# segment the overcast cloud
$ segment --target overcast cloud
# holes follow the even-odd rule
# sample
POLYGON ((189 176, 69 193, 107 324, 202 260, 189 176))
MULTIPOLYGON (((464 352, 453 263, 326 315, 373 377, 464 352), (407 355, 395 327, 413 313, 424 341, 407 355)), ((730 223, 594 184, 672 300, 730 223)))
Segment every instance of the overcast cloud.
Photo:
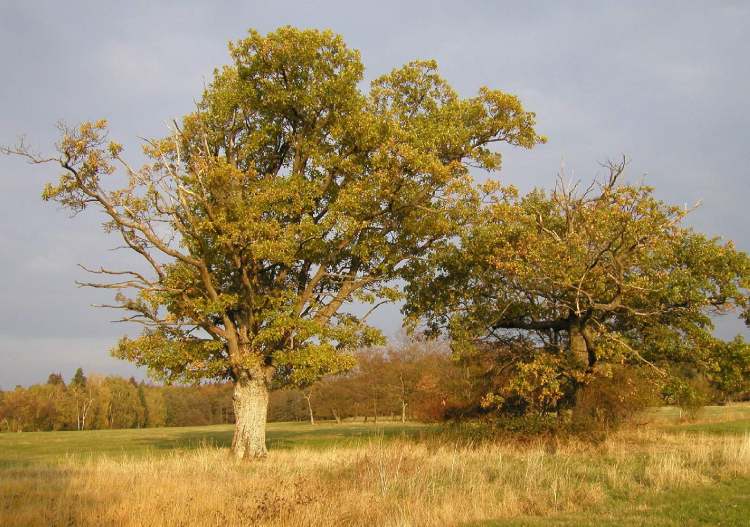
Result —
MULTIPOLYGON (((750 198, 750 105, 747 98, 750 93, 750 2, 568 2, 439 2, 431 1, 323 2, 44 2, 4 0, 0 6, 0 44, 3 76, 0 85, 0 143, 11 143, 22 132, 40 149, 48 149, 55 140, 54 123, 61 118, 71 123, 104 117, 110 121, 112 134, 133 153, 139 146, 138 136, 163 136, 168 121, 189 111, 214 67, 228 62, 226 42, 243 37, 249 27, 266 32, 284 24, 331 29, 342 34, 349 45, 361 51, 368 80, 414 58, 436 58, 444 75, 462 94, 471 95, 483 84, 520 95, 527 108, 538 113, 538 130, 549 137, 549 143, 528 153, 504 149, 503 179, 524 189, 551 185, 563 159, 569 177, 587 179, 602 171, 597 163, 626 154, 631 160, 629 176, 656 186, 659 196, 675 203, 704 203, 689 219, 697 229, 735 240, 739 248, 750 251, 750 236, 745 219, 750 198)), ((74 281, 84 275, 75 264, 99 265, 119 257, 108 250, 114 243, 98 226, 101 217, 91 213, 69 220, 65 212, 39 200, 43 183, 57 175, 54 168, 29 167, 17 159, 0 157, 0 388, 43 381, 50 371, 61 371, 67 379, 79 365, 87 371, 142 376, 134 367, 108 357, 108 349, 127 328, 109 322, 113 315, 88 306, 107 299, 109 294, 75 287, 74 281)), ((381 311, 374 321, 389 334, 397 333, 401 321, 397 306, 381 311)), ((721 334, 748 333, 739 322, 721 321, 721 334)))

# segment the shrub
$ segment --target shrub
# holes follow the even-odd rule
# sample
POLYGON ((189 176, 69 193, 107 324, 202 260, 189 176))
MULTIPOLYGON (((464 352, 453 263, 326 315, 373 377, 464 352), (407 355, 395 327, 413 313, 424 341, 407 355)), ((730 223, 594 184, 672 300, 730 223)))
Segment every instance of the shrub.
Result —
POLYGON ((657 401, 658 385, 652 373, 641 368, 616 367, 612 369, 610 376, 597 377, 578 390, 571 416, 571 430, 580 435, 596 435, 619 427, 634 415, 657 401))
POLYGON ((710 402, 711 398, 709 384, 703 377, 697 376, 692 378, 673 378, 664 386, 663 393, 666 402, 679 407, 681 411, 681 418, 688 420, 693 420, 701 408, 710 402))

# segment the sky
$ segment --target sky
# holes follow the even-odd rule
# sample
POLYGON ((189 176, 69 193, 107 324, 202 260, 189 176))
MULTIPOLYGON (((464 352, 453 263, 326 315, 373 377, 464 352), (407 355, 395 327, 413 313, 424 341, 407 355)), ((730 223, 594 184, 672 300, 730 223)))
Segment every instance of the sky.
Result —
MULTIPOLYGON (((56 139, 55 123, 107 118, 112 136, 136 157, 140 138, 166 135, 168 122, 190 111, 214 68, 228 62, 227 41, 241 39, 251 27, 265 33, 283 25, 334 30, 361 53, 368 80, 414 59, 437 59, 441 73, 462 95, 471 96, 483 85, 519 95, 526 108, 537 113, 538 132, 549 137, 549 142, 529 152, 505 148, 501 179, 524 190, 552 186, 562 166, 568 179, 588 180, 603 173, 600 163, 626 155, 630 160, 628 178, 655 186, 658 197, 676 204, 702 204, 687 220, 695 229, 734 240, 739 249, 750 251, 750 231, 745 220, 750 196, 750 33, 750 1, 583 2, 425 1, 208 2, 50 2, 0 1, 0 45, 3 76, 0 85, 0 144, 13 144, 21 133, 41 152, 50 151, 56 139)), ((67 380, 80 365, 85 371, 143 377, 145 372, 109 356, 109 350, 121 335, 138 329, 112 323, 113 313, 90 306, 110 299, 111 292, 77 288, 74 282, 86 277, 77 264, 91 267, 116 262, 123 256, 110 250, 117 242, 100 229, 101 215, 93 212, 74 217, 39 198, 44 183, 57 177, 54 167, 29 166, 17 158, 0 157, 0 389, 44 381, 50 372, 61 372, 67 380)), ((391 336, 402 326, 398 306, 384 308, 370 319, 391 336)), ((733 320, 720 320, 717 329, 722 335, 749 334, 745 326, 733 320)))

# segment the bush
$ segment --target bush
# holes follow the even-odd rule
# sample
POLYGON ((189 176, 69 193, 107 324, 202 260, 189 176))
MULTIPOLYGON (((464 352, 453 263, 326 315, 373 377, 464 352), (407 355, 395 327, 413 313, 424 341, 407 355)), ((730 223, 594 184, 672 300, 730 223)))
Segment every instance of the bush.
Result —
POLYGON ((710 387, 707 381, 703 377, 697 376, 689 379, 679 378, 673 378, 664 386, 663 393, 665 399, 667 403, 677 406, 681 409, 681 417, 687 420, 691 420, 695 419, 700 409, 711 401, 710 387))
POLYGON ((613 369, 610 376, 596 378, 578 390, 572 411, 570 425, 573 432, 580 435, 595 435, 618 428, 630 418, 647 407, 656 403, 658 398, 658 385, 652 373, 641 368, 618 367, 613 369))
POLYGON ((550 439, 568 435, 568 430, 565 421, 555 414, 530 414, 523 416, 488 416, 463 420, 452 421, 442 428, 439 434, 442 439, 463 444, 477 444, 500 441, 504 442, 511 441, 519 443, 541 439, 550 439))

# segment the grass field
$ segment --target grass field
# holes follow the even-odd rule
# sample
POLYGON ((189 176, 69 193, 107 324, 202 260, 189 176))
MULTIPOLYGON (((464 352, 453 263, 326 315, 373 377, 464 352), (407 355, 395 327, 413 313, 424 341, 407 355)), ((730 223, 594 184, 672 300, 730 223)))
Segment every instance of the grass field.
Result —
MULTIPOLYGON (((150 457, 203 448, 228 448, 232 442, 233 425, 215 425, 198 427, 170 427, 149 429, 97 430, 92 431, 4 433, 0 434, 0 467, 6 467, 44 463, 61 463, 66 461, 95 459, 106 456, 111 458, 126 457, 135 458, 150 457)), ((296 448, 316 449, 335 446, 353 446, 368 440, 385 440, 399 438, 417 437, 435 427, 414 423, 392 423, 388 422, 376 424, 346 423, 340 426, 326 422, 313 426, 303 422, 269 423, 267 437, 268 448, 272 450, 283 450, 296 448)))
POLYGON ((439 427, 416 424, 381 423, 377 425, 357 423, 333 424, 272 423, 269 427, 269 457, 258 463, 237 463, 227 454, 233 428, 225 426, 74 432, 0 434, 0 526, 67 525, 389 525, 561 526, 636 525, 750 525, 750 405, 706 408, 694 423, 680 423, 677 409, 656 409, 645 414, 635 425, 594 446, 574 441, 521 444, 495 443, 469 444, 441 434, 439 427))

